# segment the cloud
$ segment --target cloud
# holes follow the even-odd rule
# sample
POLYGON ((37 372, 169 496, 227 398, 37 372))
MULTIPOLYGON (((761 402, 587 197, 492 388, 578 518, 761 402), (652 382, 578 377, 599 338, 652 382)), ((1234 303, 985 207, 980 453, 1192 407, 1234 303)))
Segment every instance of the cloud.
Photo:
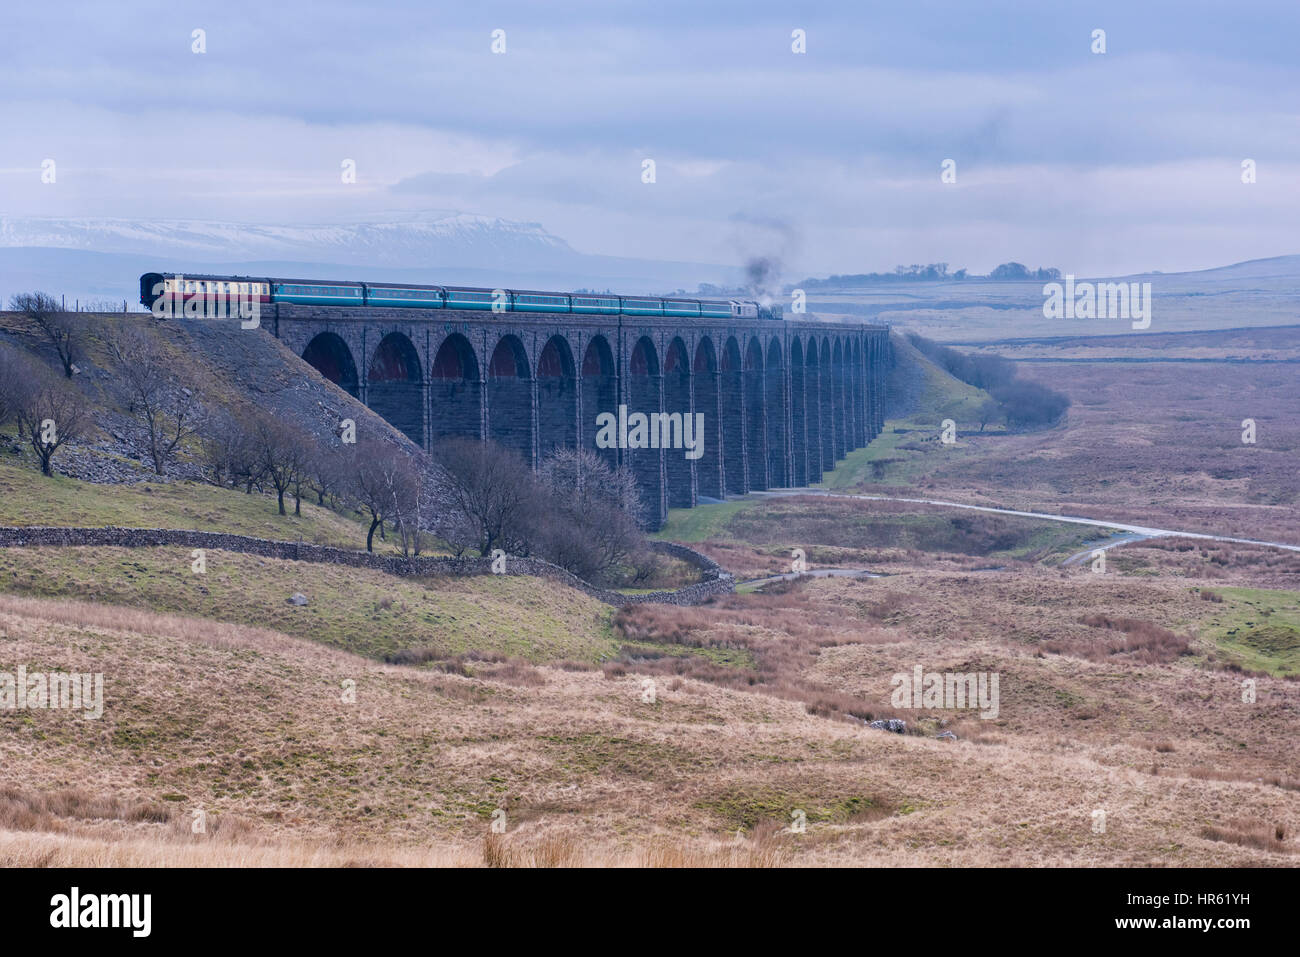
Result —
POLYGON ((104 4, 77 4, 59 18, 40 5, 7 4, 0 28, 20 40, 0 64, 2 128, 13 131, 0 164, 0 207, 9 214, 218 217, 267 222, 365 219, 437 207, 540 222, 581 250, 642 257, 736 261, 735 222, 765 218, 788 224, 800 241, 782 258, 788 269, 821 272, 887 269, 897 262, 945 260, 979 270, 1008 257, 1079 269, 1172 267, 1292 252, 1296 201, 1284 185, 1300 166, 1300 71, 1291 42, 1300 31, 1300 7, 1283 1, 1215 11, 1163 0, 1141 5, 1104 1, 1073 12, 1026 2, 825 5, 813 11, 774 2, 665 0, 645 5, 499 3, 449 10, 401 0, 376 13, 345 2, 183 4, 158 0, 126 18, 104 4), (37 170, 46 156, 59 160, 59 185, 42 188, 37 170), (1244 188, 1236 171, 1246 156, 1260 163, 1260 182, 1244 188), (357 161, 358 183, 342 186, 338 166, 345 157, 357 161), (1108 54, 1088 53, 1091 30, 1107 29, 1108 54), (808 53, 790 52, 790 30, 807 30, 808 53), (940 162, 957 162, 957 184, 939 183, 940 162), (506 30, 507 54, 490 52, 493 29, 506 30), (191 31, 206 30, 207 53, 191 53, 191 31), (657 162, 656 184, 639 180, 645 157, 657 162))

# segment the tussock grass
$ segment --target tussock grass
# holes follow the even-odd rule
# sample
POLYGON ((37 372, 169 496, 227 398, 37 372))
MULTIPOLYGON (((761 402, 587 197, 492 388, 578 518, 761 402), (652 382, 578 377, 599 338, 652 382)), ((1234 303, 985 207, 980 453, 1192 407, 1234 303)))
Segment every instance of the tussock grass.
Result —
POLYGON ((1209 840, 1217 841, 1282 853, 1294 853, 1299 849, 1285 840, 1286 830, 1282 824, 1271 824, 1257 821, 1236 819, 1223 826, 1209 825, 1202 829, 1201 836, 1209 840))

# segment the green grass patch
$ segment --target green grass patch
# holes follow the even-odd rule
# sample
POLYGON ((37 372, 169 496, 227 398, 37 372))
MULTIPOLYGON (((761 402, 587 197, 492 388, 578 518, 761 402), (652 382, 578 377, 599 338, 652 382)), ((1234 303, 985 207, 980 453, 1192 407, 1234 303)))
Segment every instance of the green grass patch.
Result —
MULTIPOLYGON (((135 485, 94 484, 62 476, 44 477, 39 471, 10 458, 0 462, 0 525, 21 526, 171 528, 237 534, 269 539, 294 540, 345 548, 365 548, 366 526, 355 520, 303 501, 301 517, 279 515, 275 498, 192 482, 148 482, 135 485)), ((381 543, 376 536, 376 550, 394 551, 392 543, 381 543)), ((285 506, 292 512, 292 499, 285 506)))
POLYGON ((535 662, 569 659, 592 661, 617 652, 609 607, 577 591, 553 582, 524 576, 486 576, 440 579, 403 579, 367 569, 270 559, 209 549, 206 575, 192 574, 188 548, 135 548, 40 547, 0 550, 0 591, 33 596, 85 600, 267 628, 377 659, 408 649, 434 648, 440 658, 477 650, 517 656, 535 662), (299 607, 286 602, 295 591, 307 596, 310 604, 299 607))
POLYGON ((694 807, 714 813, 730 828, 750 829, 762 822, 773 821, 789 826, 796 811, 803 811, 809 824, 821 822, 843 824, 855 819, 888 816, 893 808, 875 796, 853 795, 834 797, 775 787, 738 787, 726 790, 714 797, 697 802, 694 807))
POLYGON ((745 670, 755 670, 757 663, 752 651, 745 649, 706 647, 699 647, 675 643, 638 641, 640 642, 623 642, 622 647, 623 654, 632 657, 675 657, 679 658, 692 657, 700 658, 722 666, 745 670))
POLYGON ((662 780, 667 776, 677 776, 706 769, 716 764, 715 760, 666 742, 645 741, 607 734, 591 732, 571 735, 544 736, 541 740, 549 743, 556 765, 567 772, 601 777, 628 777, 643 780, 662 780))
POLYGON ((812 487, 833 490, 844 490, 869 486, 912 486, 941 466, 946 466, 974 454, 974 449, 968 437, 959 436, 953 445, 945 445, 939 440, 941 418, 934 421, 902 420, 887 420, 883 431, 868 446, 849 452, 832 471, 824 473, 822 481, 812 487), (895 428, 915 431, 894 432, 895 428))
POLYGON ((1207 617, 1202 620, 1203 636, 1209 639, 1228 660, 1247 670, 1265 672, 1278 676, 1300 674, 1300 593, 1288 591, 1226 587, 1213 590, 1224 599, 1222 603, 1206 603, 1207 617))
POLYGON ((686 543, 725 539, 727 525, 737 513, 760 504, 758 500, 742 499, 722 503, 701 505, 691 509, 670 509, 665 525, 651 537, 663 540, 686 543))

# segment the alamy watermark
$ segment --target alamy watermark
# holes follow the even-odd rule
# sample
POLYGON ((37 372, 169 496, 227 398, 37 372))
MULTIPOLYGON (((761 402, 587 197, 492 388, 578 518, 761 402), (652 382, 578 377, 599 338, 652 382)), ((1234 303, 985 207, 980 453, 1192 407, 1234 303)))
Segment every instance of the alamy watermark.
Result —
POLYGON ((1043 307, 1043 317, 1050 319, 1132 319, 1132 328, 1136 330, 1147 329, 1151 322, 1151 283, 1085 282, 1076 283, 1073 274, 1067 274, 1064 284, 1053 281, 1044 285, 1042 294, 1046 297, 1043 307))
POLYGON ((628 414, 626 405, 619 405, 617 415, 611 412, 603 412, 597 415, 595 444, 598 449, 685 449, 685 459, 698 460, 704 453, 704 413, 657 412, 648 414, 639 412, 628 414))
POLYGON ((891 697, 891 706, 901 709, 980 709, 980 717, 984 719, 996 719, 999 713, 999 673, 951 673, 925 672, 921 665, 916 665, 912 674, 902 673, 895 674, 890 681, 894 688, 891 697))
POLYGON ((29 674, 25 665, 19 665, 15 673, 0 671, 0 710, 81 710, 83 720, 98 720, 103 715, 103 673, 33 672, 29 674))
POLYGON ((241 328, 248 329, 257 328, 260 324, 261 299, 255 288, 263 284, 253 281, 186 280, 181 274, 153 283, 151 312, 155 318, 219 319, 236 318, 241 319, 241 328))

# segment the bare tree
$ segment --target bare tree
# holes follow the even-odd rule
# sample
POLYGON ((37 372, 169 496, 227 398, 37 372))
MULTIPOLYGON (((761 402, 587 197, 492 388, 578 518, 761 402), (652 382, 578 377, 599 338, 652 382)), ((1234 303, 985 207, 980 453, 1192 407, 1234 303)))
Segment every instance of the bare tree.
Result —
POLYGON ((994 399, 990 398, 983 401, 977 410, 977 416, 979 423, 979 429, 982 433, 988 424, 998 419, 1003 412, 1001 404, 994 399))
POLYGON ((109 338, 109 350, 115 361, 122 388, 130 410, 141 424, 144 442, 155 474, 163 475, 179 446, 195 433, 198 409, 190 383, 175 370, 175 365, 155 336, 137 326, 127 326, 109 338))
POLYGON ((553 451, 542 464, 541 474, 546 484, 558 493, 570 499, 577 510, 597 505, 609 505, 625 511, 637 522, 643 518, 645 504, 631 469, 625 466, 612 467, 593 450, 582 448, 571 449, 560 448, 553 451))
POLYGON ((622 571, 635 564, 644 550, 644 537, 639 524, 644 505, 632 473, 627 468, 612 468, 595 452, 585 449, 562 449, 554 452, 542 465, 541 476, 550 498, 549 507, 538 511, 532 523, 531 532, 536 551, 554 563, 589 581, 613 583, 622 571))
POLYGON ((418 548, 419 525, 415 513, 416 501, 419 496, 420 479, 411 456, 394 446, 375 440, 363 449, 352 445, 348 451, 348 486, 350 497, 372 518, 366 541, 367 551, 373 552, 374 533, 386 522, 392 522, 399 533, 404 554, 409 554, 412 545, 418 548))
MULTIPOLYGON (((260 465, 262 473, 276 491, 279 515, 287 515, 285 504, 285 493, 300 481, 300 476, 307 467, 308 449, 306 438, 301 431, 289 423, 264 413, 257 413, 250 424, 250 435, 254 461, 260 465)), ((297 505, 294 514, 300 514, 297 505)))
POLYGON ((80 390, 58 379, 45 367, 33 362, 25 363, 24 376, 14 383, 14 407, 21 436, 27 440, 40 461, 42 474, 52 476, 52 458, 59 448, 71 441, 79 439, 89 432, 92 424, 85 397, 80 390))
POLYGON ((443 521, 438 525, 440 535, 455 547, 476 546, 481 556, 488 556, 497 547, 510 551, 526 550, 528 546, 528 526, 533 517, 544 508, 539 484, 519 454, 493 443, 464 438, 452 438, 443 441, 434 451, 435 480, 443 521))
POLYGON ((247 494, 251 494, 255 486, 260 488, 264 470, 253 432, 249 425, 257 415, 246 409, 238 408, 230 412, 220 411, 211 413, 203 429, 205 436, 203 448, 204 471, 209 481, 219 486, 243 486, 247 494))
POLYGON ((324 508, 327 504, 327 500, 334 501, 344 493, 348 477, 346 457, 341 448, 325 443, 315 446, 310 452, 302 483, 317 496, 317 504, 324 508))
POLYGON ((81 354, 86 325, 83 318, 74 313, 66 312, 54 297, 42 292, 16 294, 11 297, 10 306, 11 310, 22 313, 33 323, 55 348, 64 371, 65 377, 71 378, 81 354))

